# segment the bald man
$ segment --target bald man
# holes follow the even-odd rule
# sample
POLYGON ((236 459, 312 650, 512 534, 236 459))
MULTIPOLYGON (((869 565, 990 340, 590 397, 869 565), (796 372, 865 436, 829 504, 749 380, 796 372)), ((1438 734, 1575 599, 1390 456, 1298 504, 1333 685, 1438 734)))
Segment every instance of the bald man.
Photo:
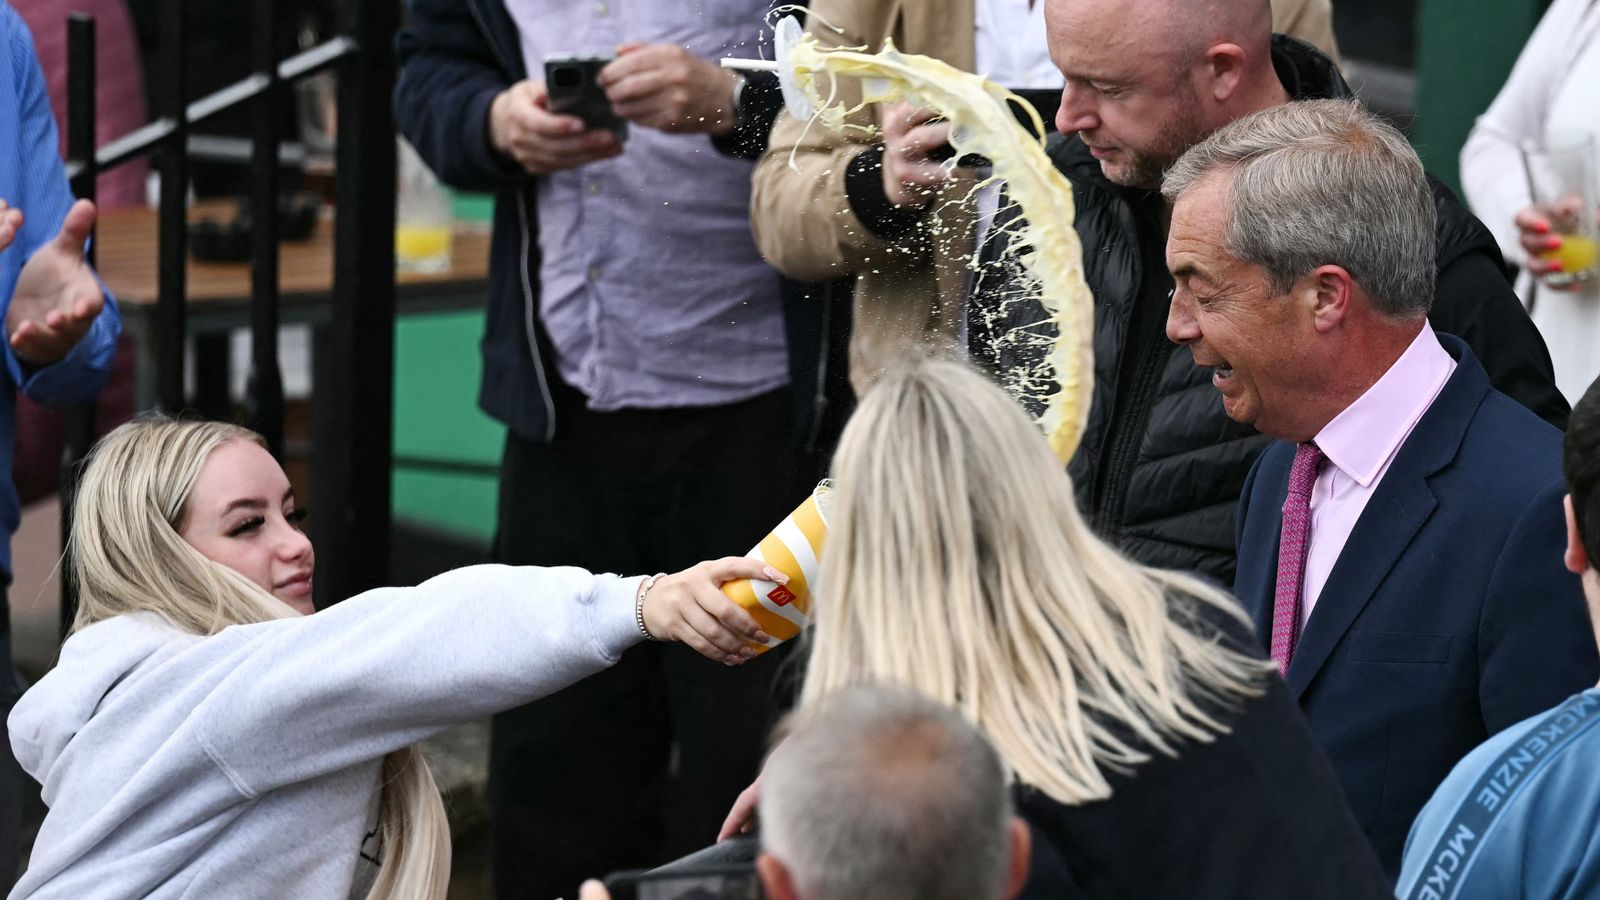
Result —
MULTIPOLYGON (((1070 467, 1082 508, 1105 537, 1145 564, 1202 573, 1227 586, 1234 580, 1234 509, 1250 466, 1269 442, 1252 427, 1230 421, 1210 384, 1211 373, 1200 369, 1164 335, 1173 283, 1163 260, 1170 211, 1156 189, 1163 171, 1182 153, 1225 124, 1252 112, 1294 100, 1353 96, 1334 63, 1308 44, 1273 32, 1269 0, 1156 0, 1132 5, 1118 0, 1044 0, 1050 51, 1066 82, 1057 123, 1062 134, 1047 146, 1053 161, 1073 185, 1087 281, 1095 295, 1095 381, 1088 431, 1070 467)), ((1515 296, 1493 237, 1440 182, 1431 180, 1438 217, 1438 289, 1431 319, 1435 331, 1459 335, 1483 364, 1494 386, 1560 428, 1568 407, 1555 387, 1549 352, 1515 296)), ((1049 333, 1048 317, 1036 300, 1018 299, 1014 271, 1005 265, 984 265, 967 312, 972 357, 1004 382, 1037 365, 1044 349, 998 339, 1020 327, 1049 333)), ((1000 260, 1010 230, 1001 219, 983 256, 1000 260)))

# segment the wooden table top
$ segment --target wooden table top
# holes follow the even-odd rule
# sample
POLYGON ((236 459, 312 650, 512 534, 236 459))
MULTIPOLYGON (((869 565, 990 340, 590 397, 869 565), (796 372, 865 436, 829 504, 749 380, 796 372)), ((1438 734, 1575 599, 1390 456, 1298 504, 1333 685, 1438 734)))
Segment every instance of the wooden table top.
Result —
MULTIPOLYGON (((154 209, 134 208, 104 211, 100 216, 96 239, 96 269, 122 307, 155 306, 158 290, 158 215, 154 209)), ((331 293, 333 276, 333 221, 327 215, 320 220, 312 237, 303 241, 283 241, 280 246, 279 276, 282 301, 324 299, 331 293)), ((458 226, 454 236, 451 269, 435 274, 396 272, 397 287, 424 290, 430 285, 457 285, 487 280, 490 234, 486 229, 458 226)), ((218 263, 198 261, 191 254, 187 266, 187 292, 189 302, 220 305, 248 303, 250 291, 249 263, 218 263)), ((209 202, 191 211, 190 219, 227 217, 227 208, 209 202)))

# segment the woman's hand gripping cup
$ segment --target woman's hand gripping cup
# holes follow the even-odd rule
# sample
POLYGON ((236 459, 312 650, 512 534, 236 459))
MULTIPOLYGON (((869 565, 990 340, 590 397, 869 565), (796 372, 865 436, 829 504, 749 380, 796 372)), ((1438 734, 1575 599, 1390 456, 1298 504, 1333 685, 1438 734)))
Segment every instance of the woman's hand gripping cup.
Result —
POLYGON ((743 578, 760 578, 780 584, 787 584, 788 576, 759 560, 739 557, 729 557, 699 564, 680 573, 660 577, 650 584, 640 602, 642 624, 653 639, 682 642, 706 657, 732 666, 743 664, 759 654, 750 642, 763 645, 771 640, 751 615, 722 592, 721 584, 743 578))

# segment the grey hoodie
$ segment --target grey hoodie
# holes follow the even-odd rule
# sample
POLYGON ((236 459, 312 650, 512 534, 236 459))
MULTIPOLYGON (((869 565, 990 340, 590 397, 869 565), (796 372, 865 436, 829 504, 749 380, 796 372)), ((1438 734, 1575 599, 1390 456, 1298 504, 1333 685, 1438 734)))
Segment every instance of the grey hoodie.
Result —
POLYGON ((445 729, 547 695, 607 666, 641 637, 633 621, 633 581, 578 570, 478 566, 447 573, 414 588, 371 591, 313 616, 229 628, 212 637, 189 636, 149 612, 122 616, 87 627, 65 643, 59 665, 21 698, 8 720, 13 748, 24 769, 40 782, 49 810, 14 898, 278 898, 344 900, 370 885, 378 850, 374 834, 382 756, 445 729))

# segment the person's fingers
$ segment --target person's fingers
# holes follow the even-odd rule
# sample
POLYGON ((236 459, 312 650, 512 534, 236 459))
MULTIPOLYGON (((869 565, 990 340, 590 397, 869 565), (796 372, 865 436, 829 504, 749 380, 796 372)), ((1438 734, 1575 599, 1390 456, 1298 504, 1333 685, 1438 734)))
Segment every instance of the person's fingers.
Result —
POLYGON ((1532 231, 1539 234, 1547 234, 1550 229, 1549 221, 1542 211, 1533 207, 1528 207, 1517 212, 1514 217, 1514 221, 1518 228, 1525 231, 1532 231))
POLYGON ((597 880, 591 879, 584 882, 581 886, 578 900, 609 900, 609 895, 603 884, 597 880))
POLYGON ((668 74, 660 70, 649 70, 639 72, 616 81, 606 88, 606 95, 619 115, 623 114, 622 107, 629 104, 637 104, 651 99, 670 89, 668 74))
POLYGON ((897 157, 901 162, 914 164, 926 161, 931 151, 948 143, 950 126, 946 122, 938 124, 919 126, 897 137, 888 144, 887 151, 889 155, 897 157))
POLYGON ((19 210, 9 209, 0 214, 0 249, 4 249, 14 240, 22 225, 22 216, 19 210))
POLYGON ((756 654, 740 637, 726 627, 700 605, 697 596, 679 611, 684 623, 722 653, 724 662, 733 663, 742 662, 749 658, 753 658, 756 654))
POLYGON ((60 314, 58 321, 49 323, 58 333, 61 339, 67 343, 69 349, 85 336, 92 326, 96 313, 90 313, 91 305, 87 300, 79 300, 68 312, 60 314))
POLYGON ((617 143, 615 134, 607 130, 595 129, 576 134, 557 137, 532 137, 525 145, 531 154, 553 159, 564 157, 585 158, 602 151, 617 143))
POLYGON ((102 293, 96 288, 92 295, 81 297, 77 300, 72 309, 73 315, 81 320, 90 321, 98 317, 104 306, 104 298, 102 293))
POLYGON ((92 231, 96 218, 96 208, 93 202, 86 200, 78 200, 69 210, 55 241, 57 245, 64 253, 81 255, 92 231))
POLYGON ((584 132, 587 128, 586 123, 578 116, 566 113, 554 112, 542 107, 530 104, 516 107, 513 113, 513 126, 520 137, 526 140, 542 138, 548 140, 556 140, 584 132))
POLYGON ((602 130, 594 130, 580 135, 552 141, 535 140, 519 146, 514 154, 518 162, 526 168, 539 174, 575 168, 597 160, 611 158, 620 154, 623 148, 613 132, 602 130))
POLYGON ((887 135, 903 134, 939 116, 936 111, 915 106, 909 103, 898 102, 884 108, 881 114, 883 127, 887 135))
POLYGON ((703 656, 714 661, 726 663, 728 655, 697 632, 685 626, 681 629, 681 633, 674 633, 666 636, 687 646, 703 656))
POLYGON ((627 45, 632 48, 620 53, 618 57, 600 70, 596 79, 598 84, 609 92, 612 87, 622 81, 635 76, 652 71, 662 65, 667 57, 666 50, 674 49, 651 45, 627 45))
POLYGON ((922 188, 936 188, 944 185, 951 179, 944 163, 936 162, 918 162, 916 163, 903 163, 897 172, 902 184, 922 188))
POLYGON ((726 557, 702 564, 705 572, 712 582, 719 585, 726 582, 742 578, 763 579, 780 584, 787 584, 789 579, 787 575, 762 560, 748 557, 726 557))
POLYGON ((11 337, 10 344, 18 356, 31 361, 40 362, 53 361, 60 358, 70 346, 55 329, 36 321, 26 321, 20 325, 11 337))
POLYGON ((747 831, 754 825, 759 802, 761 779, 759 778, 739 794, 721 826, 716 841, 721 842, 747 831))
POLYGON ((743 636, 744 640, 764 644, 771 639, 748 612, 719 589, 713 589, 703 593, 697 592, 696 597, 702 609, 714 617, 725 627, 743 636))
POLYGON ((1526 231, 1521 234, 1520 242, 1525 252, 1532 256, 1536 256, 1559 247, 1562 239, 1558 236, 1526 231))
POLYGON ((552 154, 536 153, 530 157, 535 168, 544 171, 557 171, 577 168, 595 161, 612 158, 621 154, 623 149, 614 137, 608 140, 596 140, 591 144, 571 151, 552 154))

